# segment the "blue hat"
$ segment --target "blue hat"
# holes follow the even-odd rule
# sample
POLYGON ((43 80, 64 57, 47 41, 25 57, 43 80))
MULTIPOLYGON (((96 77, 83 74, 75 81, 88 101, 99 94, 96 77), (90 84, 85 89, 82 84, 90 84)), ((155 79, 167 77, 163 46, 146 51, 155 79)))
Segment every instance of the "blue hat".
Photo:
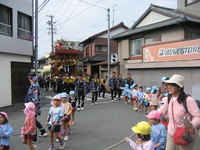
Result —
POLYGON ((124 87, 129 88, 129 85, 127 84, 124 85, 126 86, 124 87))
POLYGON ((165 80, 169 80, 171 78, 167 77, 162 77, 161 80, 163 83, 165 80))
POLYGON ((130 89, 134 88, 134 85, 132 85, 131 84, 130 89))
POLYGON ((70 95, 74 95, 76 93, 74 91, 70 91, 70 95))
POLYGON ((154 86, 154 88, 152 88, 151 93, 154 93, 156 89, 157 90, 160 90, 156 87, 158 86, 154 86))
POLYGON ((61 97, 62 95, 62 93, 58 93, 57 95, 61 97))
POLYGON ((66 98, 70 96, 66 93, 64 91, 61 95, 61 98, 66 98))
POLYGON ((157 88, 157 86, 152 86, 152 90, 153 89, 157 88))
POLYGON ((148 86, 146 89, 146 92, 151 90, 150 86, 149 88, 148 86))
POLYGON ((133 84, 134 88, 139 85, 137 85, 137 84, 133 84))
POLYGON ((168 93, 164 94, 164 96, 166 97, 170 94, 168 93))

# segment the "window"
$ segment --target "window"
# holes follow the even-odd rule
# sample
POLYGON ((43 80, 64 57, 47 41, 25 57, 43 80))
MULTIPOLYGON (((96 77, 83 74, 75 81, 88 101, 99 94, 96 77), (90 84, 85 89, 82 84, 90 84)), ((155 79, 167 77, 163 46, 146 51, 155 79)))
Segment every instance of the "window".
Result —
POLYGON ((142 47, 144 44, 144 39, 143 38, 141 39, 131 40, 130 45, 130 52, 131 56, 141 56, 142 53, 141 52, 142 47))
POLYGON ((186 5, 189 5, 194 3, 200 1, 200 0, 185 0, 186 5))
POLYGON ((99 45, 97 46, 96 47, 96 52, 107 52, 107 45, 99 45))
POLYGON ((89 58, 89 47, 87 47, 86 50, 86 58, 89 58))
POLYGON ((11 37, 12 33, 12 9, 7 7, 3 5, 0 5, 0 32, 1 34, 10 35, 11 37))
POLYGON ((156 35, 151 37, 145 38, 145 45, 150 44, 161 42, 161 36, 160 35, 156 35))
POLYGON ((200 38, 200 31, 196 31, 188 30, 186 33, 187 40, 188 39, 195 39, 200 38))
POLYGON ((22 13, 18 12, 18 38, 26 39, 28 40, 32 40, 31 25, 31 17, 22 13))

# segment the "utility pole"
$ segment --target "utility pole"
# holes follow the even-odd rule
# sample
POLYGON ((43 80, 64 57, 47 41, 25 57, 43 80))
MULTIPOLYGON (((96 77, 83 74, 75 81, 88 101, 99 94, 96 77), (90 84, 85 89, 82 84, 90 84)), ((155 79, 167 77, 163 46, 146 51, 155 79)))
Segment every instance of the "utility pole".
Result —
POLYGON ((107 57, 108 61, 108 65, 107 63, 108 67, 107 65, 108 69, 108 82, 110 78, 110 8, 107 9, 108 21, 108 34, 107 32, 108 36, 108 39, 107 37, 108 41, 108 46, 107 50, 108 49, 107 55, 108 59, 107 57))
POLYGON ((38 75, 38 0, 35 0, 35 71, 37 77, 38 75))
POLYGON ((54 26, 56 22, 53 22, 53 17, 55 17, 51 15, 46 17, 50 17, 51 20, 46 23, 51 27, 46 29, 49 29, 49 32, 47 33, 51 34, 51 46, 52 50, 51 53, 55 52, 54 51, 54 43, 53 42, 54 38, 54 34, 56 34, 56 28, 54 28, 54 26))
POLYGON ((114 19, 115 10, 114 7, 118 5, 116 4, 114 5, 113 6, 113 27, 114 25, 115 20, 114 22, 115 17, 114 19))

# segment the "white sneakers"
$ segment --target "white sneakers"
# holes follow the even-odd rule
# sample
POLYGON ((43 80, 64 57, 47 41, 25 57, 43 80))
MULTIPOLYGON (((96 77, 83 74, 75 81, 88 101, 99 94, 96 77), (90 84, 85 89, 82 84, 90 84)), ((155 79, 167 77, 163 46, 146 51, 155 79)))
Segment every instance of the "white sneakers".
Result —
POLYGON ((80 111, 80 108, 77 108, 77 111, 80 111))
POLYGON ((68 141, 69 139, 68 135, 67 137, 66 135, 64 138, 64 141, 68 141))
POLYGON ((84 110, 83 106, 82 108, 81 106, 81 110, 84 110))
POLYGON ((93 106, 94 104, 95 103, 90 104, 93 106))
POLYGON ((97 102, 94 103, 97 104, 97 102))
POLYGON ((38 136, 41 138, 47 137, 47 135, 49 134, 45 133, 38 136))

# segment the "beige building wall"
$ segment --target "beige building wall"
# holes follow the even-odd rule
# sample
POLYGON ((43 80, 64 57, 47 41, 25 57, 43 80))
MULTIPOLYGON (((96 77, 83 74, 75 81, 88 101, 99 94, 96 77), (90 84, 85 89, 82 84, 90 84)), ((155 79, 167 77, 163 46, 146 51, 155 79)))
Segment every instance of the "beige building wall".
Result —
POLYGON ((123 78, 127 76, 125 75, 129 72, 128 71, 125 67, 126 59, 130 58, 129 57, 129 40, 127 39, 125 40, 118 41, 118 60, 120 64, 119 63, 119 68, 120 72, 118 73, 122 74, 123 78))
POLYGON ((177 3, 178 1, 177 5, 177 9, 183 11, 188 12, 189 13, 200 17, 200 11, 199 13, 200 9, 200 1, 194 3, 189 5, 185 5, 187 4, 185 2, 188 0, 178 0, 177 3))
POLYGON ((11 73, 12 75, 11 68, 11 62, 22 62, 31 63, 31 57, 18 55, 10 54, 8 54, 0 53, 0 67, 1 73, 0 78, 0 82, 2 86, 0 86, 0 94, 2 98, 0 103, 0 107, 2 107, 12 105, 12 98, 11 77, 11 73))
POLYGON ((162 14, 152 11, 135 27, 137 28, 145 26, 156 23, 161 22, 166 20, 171 19, 170 17, 162 15, 162 14))

